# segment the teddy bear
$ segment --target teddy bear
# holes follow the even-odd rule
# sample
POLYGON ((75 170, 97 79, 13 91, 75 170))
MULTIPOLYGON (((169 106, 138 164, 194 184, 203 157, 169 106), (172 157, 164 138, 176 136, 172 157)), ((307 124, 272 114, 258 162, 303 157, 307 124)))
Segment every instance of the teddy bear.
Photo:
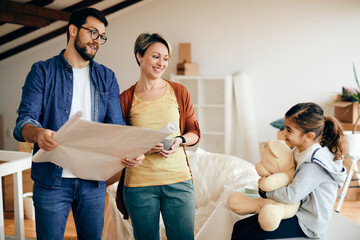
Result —
MULTIPOLYGON (((264 191, 272 191, 288 185, 293 179, 295 171, 295 166, 292 151, 283 140, 274 140, 269 142, 267 146, 261 155, 261 161, 256 164, 255 168, 258 174, 261 178, 259 180, 259 188, 264 191)), ((240 215, 243 215, 251 213, 257 213, 259 223, 262 229, 266 231, 273 231, 277 229, 282 219, 290 218, 294 216, 299 208, 300 202, 293 204, 286 204, 277 202, 271 199, 261 198, 252 198, 241 192, 233 192, 228 198, 227 202, 230 209, 234 212, 240 215)))

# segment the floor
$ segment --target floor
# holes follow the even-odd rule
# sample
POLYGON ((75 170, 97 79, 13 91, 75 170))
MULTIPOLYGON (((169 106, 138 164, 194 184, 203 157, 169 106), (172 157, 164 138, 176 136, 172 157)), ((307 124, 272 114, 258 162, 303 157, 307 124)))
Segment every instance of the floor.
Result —
MULTIPOLYGON (((67 223, 64 236, 64 240, 77 240, 76 229, 71 210, 70 212, 67 223)), ((33 220, 25 219, 24 222, 25 234, 25 238, 28 239, 36 239, 35 225, 35 221, 33 220)), ((15 235, 15 228, 14 219, 6 219, 5 217, 4 222, 4 227, 5 235, 10 237, 4 239, 12 239, 14 238, 10 238, 15 235)), ((108 197, 106 195, 105 209, 105 213, 107 207, 108 197)))
MULTIPOLYGON (((360 201, 353 201, 345 200, 342 207, 340 213, 353 221, 359 224, 360 224, 360 201)), ((75 226, 72 215, 70 214, 66 228, 65 232, 65 236, 64 239, 69 240, 75 240, 77 239, 75 226)), ((35 223, 33 220, 29 220, 25 219, 24 226, 25 224, 25 237, 31 239, 36 239, 35 228, 35 223)), ((14 226, 14 220, 12 219, 5 219, 4 223, 5 227, 5 234, 10 236, 14 236, 15 229, 14 226)), ((107 207, 107 203, 106 206, 104 207, 107 207)), ((9 238, 12 239, 14 238, 9 238)))

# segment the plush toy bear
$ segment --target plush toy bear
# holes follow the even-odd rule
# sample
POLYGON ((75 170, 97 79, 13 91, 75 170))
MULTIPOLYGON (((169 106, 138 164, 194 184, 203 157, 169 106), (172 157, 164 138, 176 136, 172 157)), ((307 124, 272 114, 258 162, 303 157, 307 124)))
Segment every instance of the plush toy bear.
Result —
MULTIPOLYGON (((280 140, 276 140, 274 141, 270 141, 261 156, 261 161, 255 167, 257 172, 262 178, 259 179, 259 188, 266 192, 267 191, 271 191, 288 185, 292 181, 295 171, 295 165, 292 152, 285 142, 280 140)), ((251 198, 241 192, 233 192, 228 199, 228 205, 231 210, 240 215, 243 215, 251 213, 255 213, 259 214, 259 223, 262 229, 266 231, 273 231, 277 229, 282 219, 290 218, 295 215, 299 207, 300 202, 293 204, 283 204, 270 199, 258 198, 251 198)))

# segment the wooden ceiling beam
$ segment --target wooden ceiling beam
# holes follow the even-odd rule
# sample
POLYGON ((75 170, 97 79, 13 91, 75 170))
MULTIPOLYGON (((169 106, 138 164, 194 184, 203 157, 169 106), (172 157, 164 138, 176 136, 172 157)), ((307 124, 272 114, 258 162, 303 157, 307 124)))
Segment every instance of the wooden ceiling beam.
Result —
POLYGON ((29 4, 25 4, 6 0, 4 1, 3 1, 10 11, 12 10, 12 11, 32 16, 36 16, 57 21, 57 20, 68 21, 70 14, 69 12, 53 9, 29 4))
POLYGON ((89 7, 97 3, 104 1, 105 0, 86 0, 82 1, 70 6, 63 9, 61 10, 64 11, 73 12, 73 11, 78 9, 85 8, 89 7))
MULTIPOLYGON (((27 4, 40 7, 43 7, 55 1, 53 0, 32 0, 28 2, 25 3, 27 4)), ((0 26, 4 25, 5 24, 7 23, 5 22, 0 22, 0 26)))
MULTIPOLYGON (((26 15, 19 13, 10 12, 3 8, 3 9, 0 10, 0 20, 4 22, 22 25, 30 26, 34 27, 38 27, 38 28, 46 26, 50 24, 51 20, 39 17, 26 15)), ((0 4, 0 8, 2 7, 0 4)))
POLYGON ((32 0, 28 2, 26 2, 26 4, 40 7, 45 7, 43 6, 49 5, 49 4, 54 2, 54 0, 32 0))
POLYGON ((62 20, 67 22, 71 13, 63 11, 41 7, 5 0, 0 2, 0 21, 18 24, 24 25, 28 26, 41 27, 45 26, 49 24, 53 21, 62 20))
POLYGON ((102 11, 105 16, 106 16, 113 13, 125 8, 134 4, 143 1, 141 0, 125 0, 117 4, 102 11))
MULTIPOLYGON (((5 35, 0 37, 0 46, 14 40, 32 32, 40 28, 36 27, 32 27, 26 26, 21 28, 20 28, 9 33, 5 35)), ((70 6, 63 9, 61 10, 64 11, 71 12, 77 9, 84 8, 88 7, 104 0, 85 0, 87 1, 82 1, 73 5, 70 6)), ((46 0, 41 1, 44 2, 46 2, 46 0)), ((51 2, 53 1, 48 1, 51 2)))
POLYGON ((40 28, 36 27, 33 27, 25 26, 4 35, 0 37, 0 46, 7 43, 19 38, 36 30, 40 28))
POLYGON ((67 26, 62 27, 54 31, 44 35, 40 37, 23 44, 17 47, 11 49, 5 52, 0 54, 0 61, 6 58, 11 56, 28 49, 33 47, 44 42, 49 40, 62 34, 66 32, 67 26))
MULTIPOLYGON (((23 44, 17 47, 11 49, 7 51, 0 54, 0 61, 4 59, 14 55, 18 53, 33 47, 60 35, 66 33, 67 29, 67 25, 54 31, 44 35, 40 37, 23 44)), ((139 2, 143 1, 141 0, 126 0, 122 2, 106 9, 102 11, 104 15, 108 15, 115 12, 139 2)))

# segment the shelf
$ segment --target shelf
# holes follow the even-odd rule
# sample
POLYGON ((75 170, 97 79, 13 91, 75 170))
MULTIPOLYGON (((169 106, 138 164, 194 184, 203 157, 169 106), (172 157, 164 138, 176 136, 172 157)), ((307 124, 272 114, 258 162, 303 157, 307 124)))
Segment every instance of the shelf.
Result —
POLYGON ((230 144, 232 116, 232 77, 229 75, 208 76, 204 75, 197 76, 171 75, 171 80, 179 83, 185 86, 189 92, 195 113, 198 119, 202 135, 200 143, 196 146, 188 149, 191 150, 195 149, 198 147, 211 152, 230 154, 230 144))

